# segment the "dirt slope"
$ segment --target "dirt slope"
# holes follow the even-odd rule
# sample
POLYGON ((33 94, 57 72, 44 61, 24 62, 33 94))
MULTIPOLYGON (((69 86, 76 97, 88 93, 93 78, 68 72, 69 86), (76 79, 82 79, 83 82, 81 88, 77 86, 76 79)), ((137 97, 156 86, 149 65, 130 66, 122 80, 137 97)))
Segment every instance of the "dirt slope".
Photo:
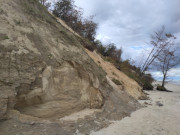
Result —
POLYGON ((0 121, 0 134, 6 135, 17 134, 25 134, 29 135, 33 134, 61 134, 65 135, 81 133, 87 134, 92 129, 97 130, 103 127, 109 123, 108 119, 120 119, 128 115, 140 107, 136 100, 127 94, 126 91, 121 91, 115 87, 117 87, 106 74, 103 69, 94 62, 85 51, 80 41, 81 39, 62 25, 59 21, 50 14, 35 0, 0 0, 0 121), (63 122, 60 118, 88 109, 101 109, 92 115, 69 122, 63 122))
POLYGON ((124 90, 128 92, 130 95, 136 99, 138 99, 143 96, 145 96, 145 95, 142 90, 142 89, 138 84, 137 82, 130 78, 122 72, 117 69, 114 65, 109 62, 103 60, 95 51, 93 52, 90 51, 86 49, 86 51, 91 58, 100 66, 102 67, 107 74, 107 75, 110 79, 114 79, 113 78, 120 81, 122 85, 117 86, 120 90, 124 90))

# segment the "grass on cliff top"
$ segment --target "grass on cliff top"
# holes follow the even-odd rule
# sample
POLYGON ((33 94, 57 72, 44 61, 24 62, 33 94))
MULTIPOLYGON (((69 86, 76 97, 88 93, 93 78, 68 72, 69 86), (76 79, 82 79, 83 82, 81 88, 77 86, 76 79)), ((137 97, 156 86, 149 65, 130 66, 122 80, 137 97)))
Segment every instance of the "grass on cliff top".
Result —
POLYGON ((41 5, 37 0, 21 0, 21 3, 25 11, 26 12, 31 15, 35 17, 39 17, 38 18, 51 24, 53 23, 54 20, 55 22, 55 18, 51 15, 49 14, 45 6, 41 5))

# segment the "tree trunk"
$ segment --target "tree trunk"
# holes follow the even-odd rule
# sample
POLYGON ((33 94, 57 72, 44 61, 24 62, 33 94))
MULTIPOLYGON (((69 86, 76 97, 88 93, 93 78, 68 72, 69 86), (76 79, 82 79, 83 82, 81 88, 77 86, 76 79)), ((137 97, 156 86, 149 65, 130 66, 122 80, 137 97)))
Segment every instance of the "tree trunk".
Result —
POLYGON ((162 86, 163 87, 164 87, 166 78, 166 72, 163 77, 162 86))

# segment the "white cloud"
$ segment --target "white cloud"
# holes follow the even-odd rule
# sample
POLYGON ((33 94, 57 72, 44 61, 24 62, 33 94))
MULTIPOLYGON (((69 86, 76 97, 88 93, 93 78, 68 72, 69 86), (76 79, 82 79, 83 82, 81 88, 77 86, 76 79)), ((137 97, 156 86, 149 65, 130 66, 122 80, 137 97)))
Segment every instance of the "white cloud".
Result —
MULTIPOLYGON (((168 71, 168 78, 172 78, 170 79, 174 78, 179 79, 180 77, 180 68, 172 68, 172 69, 168 71)), ((152 71, 151 73, 155 79, 160 80, 161 80, 163 76, 162 72, 158 71, 152 71)))
POLYGON ((171 69, 168 73, 168 75, 172 77, 172 76, 179 77, 180 77, 180 68, 175 68, 171 69))
POLYGON ((96 36, 96 39, 100 40, 103 44, 108 45, 106 44, 112 43, 111 38, 102 34, 100 34, 96 36))
MULTIPOLYGON (((179 35, 180 31, 179 27, 180 25, 180 9, 179 11, 180 0, 137 0, 99 0, 75 0, 75 4, 85 9, 84 10, 85 16, 96 15, 95 20, 99 25, 97 32, 97 35, 103 35, 103 37, 108 37, 108 39, 114 42, 118 47, 122 46, 126 48, 126 47, 137 46, 144 46, 149 40, 150 34, 152 33, 163 25, 165 25, 168 31, 172 33, 176 33, 179 41, 180 39, 179 35)), ((137 57, 133 57, 134 60, 137 57)), ((102 42, 104 39, 102 37, 102 42)))

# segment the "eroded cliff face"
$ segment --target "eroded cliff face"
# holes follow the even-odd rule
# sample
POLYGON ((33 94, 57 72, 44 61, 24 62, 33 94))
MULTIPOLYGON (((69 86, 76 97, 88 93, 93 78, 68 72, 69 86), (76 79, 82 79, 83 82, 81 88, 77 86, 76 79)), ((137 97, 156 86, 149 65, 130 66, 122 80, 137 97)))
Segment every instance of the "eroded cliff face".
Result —
POLYGON ((60 111, 61 116, 80 110, 86 107, 93 108, 99 108, 102 106, 103 100, 98 88, 100 84, 104 79, 105 74, 88 56, 84 51, 76 37, 60 25, 50 14, 46 13, 46 17, 52 20, 51 24, 46 21, 40 20, 24 9, 28 6, 34 10, 39 7, 32 7, 36 2, 21 1, 15 0, 17 1, 2 1, 1 6, 2 13, 1 14, 1 26, 0 33, 6 35, 8 39, 2 39, 0 44, 1 50, 1 81, 1 88, 7 95, 4 102, 9 102, 9 107, 17 109, 26 114, 30 114, 34 116, 45 117, 54 116, 54 112, 60 111), (12 103, 8 101, 12 99, 12 103), (70 111, 72 107, 74 110, 70 111), (19 24, 16 24, 18 20, 19 24))
POLYGON ((121 85, 115 86, 120 90, 124 90, 130 95, 136 99, 143 99, 147 98, 144 92, 143 91, 141 86, 134 80, 130 78, 122 72, 115 67, 112 63, 105 61, 104 61, 98 53, 95 52, 97 51, 92 52, 86 49, 86 51, 89 55, 98 65, 102 67, 107 74, 107 75, 111 80, 115 79, 120 81, 121 85))
POLYGON ((6 121, 0 122, 0 131, 4 134, 18 133, 37 134, 76 134, 77 130, 85 133, 90 131, 90 129, 95 129, 97 130, 102 127, 101 123, 109 123, 103 121, 107 118, 112 119, 120 119, 123 117, 128 115, 139 107, 138 103, 124 91, 119 91, 114 88, 113 84, 101 67, 96 64, 85 51, 80 42, 81 39, 65 28, 35 0, 0 0, 0 119, 6 121), (100 109, 102 110, 86 120, 81 120, 66 124, 58 120, 63 117, 79 111, 86 108, 95 109, 100 109), (100 124, 94 121, 96 117, 100 124), (90 123, 96 126, 85 125, 90 123), (18 127, 9 128, 15 125, 18 127), (44 129, 49 129, 49 131, 45 131, 44 129), (84 124, 84 128, 80 125, 84 124))
MULTIPOLYGON (((42 73, 35 80, 32 85, 35 83, 38 85, 43 84, 39 88, 37 87, 31 89, 23 88, 19 91, 16 99, 15 109, 16 109, 23 113, 41 118, 63 117, 77 111, 79 111, 85 108, 100 108, 103 104, 103 98, 98 88, 99 86, 99 80, 94 78, 90 79, 90 75, 84 70, 80 68, 82 67, 77 67, 68 63, 63 63, 60 67, 56 68, 52 68, 51 66, 46 67, 42 73), (95 82, 93 84, 92 80, 95 82), (40 78, 40 80, 37 79, 40 78)), ((23 87, 24 83, 19 87, 23 87)))

